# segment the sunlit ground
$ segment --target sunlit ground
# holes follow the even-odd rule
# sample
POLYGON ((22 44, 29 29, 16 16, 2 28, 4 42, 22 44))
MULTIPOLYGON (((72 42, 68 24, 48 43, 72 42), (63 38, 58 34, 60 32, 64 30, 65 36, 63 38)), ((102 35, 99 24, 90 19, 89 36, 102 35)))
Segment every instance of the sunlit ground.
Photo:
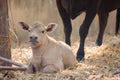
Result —
MULTIPOLYGON (((103 45, 99 47, 95 47, 94 45, 94 41, 92 39, 88 38, 87 38, 86 42, 85 51, 86 53, 85 60, 80 62, 74 67, 70 69, 65 70, 54 74, 38 73, 34 74, 27 74, 24 72, 15 71, 8 72, 8 75, 4 77, 3 76, 5 72, 0 73, 0 80, 34 80, 120 80, 120 37, 117 37, 109 35, 105 35, 104 41, 103 45)), ((13 60, 21 63, 26 64, 28 60, 29 60, 32 55, 32 53, 31 48, 18 48, 16 49, 12 49, 12 58, 13 60)), ((75 42, 72 46, 73 52, 76 54, 78 46, 78 42, 75 42)))

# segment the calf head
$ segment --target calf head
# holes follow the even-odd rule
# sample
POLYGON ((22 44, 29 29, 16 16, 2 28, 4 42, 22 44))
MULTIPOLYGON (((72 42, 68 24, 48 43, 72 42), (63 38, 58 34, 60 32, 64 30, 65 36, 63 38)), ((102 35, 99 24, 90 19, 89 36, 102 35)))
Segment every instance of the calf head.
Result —
POLYGON ((51 23, 46 26, 38 22, 33 23, 31 26, 30 26, 24 22, 18 22, 19 24, 23 29, 28 31, 29 33, 29 41, 31 42, 31 46, 34 47, 38 47, 45 43, 45 42, 47 38, 47 32, 50 32, 54 30, 57 26, 57 24, 55 23, 51 23))

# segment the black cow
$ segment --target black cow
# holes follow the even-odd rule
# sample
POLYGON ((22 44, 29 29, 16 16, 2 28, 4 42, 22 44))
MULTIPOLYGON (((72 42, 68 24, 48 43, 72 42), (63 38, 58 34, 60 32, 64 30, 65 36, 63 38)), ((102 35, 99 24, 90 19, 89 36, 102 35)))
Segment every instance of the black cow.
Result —
POLYGON ((79 61, 83 59, 84 59, 84 46, 86 37, 88 33, 89 28, 93 20, 96 15, 97 14, 98 14, 99 20, 99 33, 96 41, 96 45, 100 46, 102 43, 103 36, 107 22, 108 17, 109 13, 110 12, 116 9, 120 8, 120 0, 56 0, 57 6, 58 9, 64 25, 65 38, 65 42, 70 45, 71 45, 70 42, 71 44, 70 40, 70 36, 72 31, 71 19, 75 19, 78 16, 83 12, 85 12, 86 13, 85 18, 81 26, 80 25, 79 34, 81 38, 80 39, 80 44, 77 54, 77 60, 79 61))

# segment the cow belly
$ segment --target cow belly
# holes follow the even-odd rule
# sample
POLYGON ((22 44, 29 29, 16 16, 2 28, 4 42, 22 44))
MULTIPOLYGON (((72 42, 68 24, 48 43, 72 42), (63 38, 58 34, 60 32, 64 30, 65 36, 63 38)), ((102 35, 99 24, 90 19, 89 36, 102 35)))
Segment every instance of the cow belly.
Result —
POLYGON ((101 4, 99 8, 99 12, 103 13, 104 11, 104 13, 112 11, 118 8, 120 8, 120 0, 113 0, 115 1, 111 0, 102 0, 101 4))

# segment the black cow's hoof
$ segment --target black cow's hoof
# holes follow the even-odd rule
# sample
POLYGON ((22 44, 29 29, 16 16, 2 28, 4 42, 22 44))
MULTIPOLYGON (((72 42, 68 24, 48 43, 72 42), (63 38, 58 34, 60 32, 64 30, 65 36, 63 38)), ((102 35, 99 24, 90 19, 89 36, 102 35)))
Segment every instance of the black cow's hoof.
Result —
POLYGON ((99 46, 97 47, 101 46, 101 44, 95 43, 94 47, 95 46, 99 46))
POLYGON ((102 44, 102 42, 97 42, 96 41, 95 46, 101 46, 102 44))
POLYGON ((85 56, 77 56, 76 58, 79 63, 80 61, 85 60, 84 57, 85 56))

